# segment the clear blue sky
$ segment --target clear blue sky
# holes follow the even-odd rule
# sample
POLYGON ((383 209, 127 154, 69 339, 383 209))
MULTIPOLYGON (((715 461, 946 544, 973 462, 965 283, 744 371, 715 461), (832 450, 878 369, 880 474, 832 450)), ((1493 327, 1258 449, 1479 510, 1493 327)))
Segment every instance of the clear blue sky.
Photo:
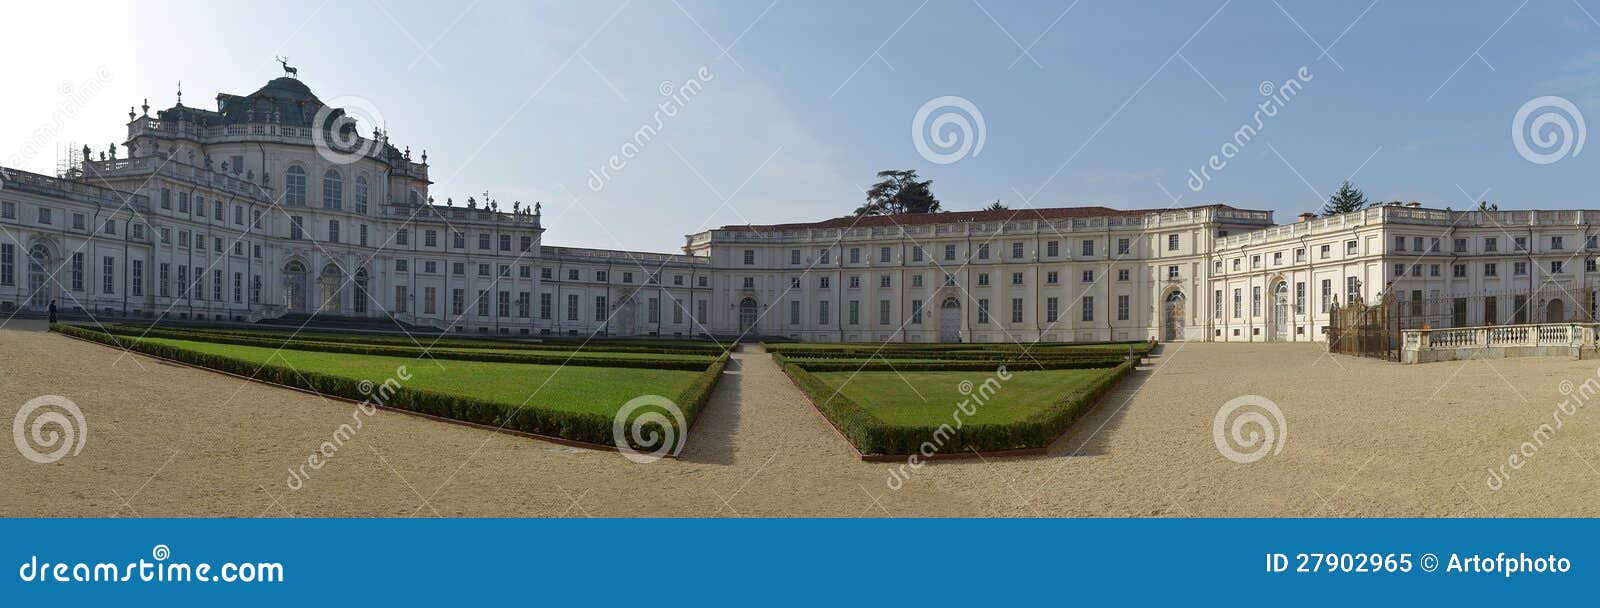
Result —
POLYGON ((509 3, 357 2, 190 3, 88 8, 66 4, 8 7, 8 31, 0 43, 10 67, 0 129, 0 163, 53 172, 57 144, 120 142, 128 105, 171 106, 179 79, 189 105, 213 106, 216 92, 247 94, 281 72, 272 56, 286 55, 323 100, 359 95, 379 110, 395 143, 429 151, 439 200, 490 191, 502 201, 543 201, 550 244, 672 251, 687 234, 709 226, 822 219, 850 212, 879 168, 915 168, 928 178, 947 209, 972 209, 998 198, 1015 207, 1096 204, 1125 208, 1171 206, 1168 191, 1186 204, 1218 202, 1277 211, 1279 222, 1313 208, 1349 175, 1374 199, 1418 200, 1433 206, 1470 207, 1482 192, 1505 208, 1600 206, 1592 195, 1598 149, 1542 166, 1525 161, 1512 143, 1512 118, 1529 99, 1550 95, 1570 99, 1590 120, 1600 120, 1600 30, 1600 0, 1472 3, 1332 2, 970 2, 709 2, 703 0, 513 4, 509 3), (942 166, 924 160, 912 143, 911 122, 922 103, 947 94, 969 99, 985 117, 982 153, 942 166), (1185 183, 1253 115, 1261 82, 1291 79, 1303 65, 1314 77, 1199 194, 1185 183), (704 66, 712 79, 599 194, 585 183, 655 112, 663 80, 681 84, 704 66), (80 90, 97 77, 96 93, 76 102, 63 97, 65 82, 80 90), (48 144, 33 142, 46 126, 48 144))

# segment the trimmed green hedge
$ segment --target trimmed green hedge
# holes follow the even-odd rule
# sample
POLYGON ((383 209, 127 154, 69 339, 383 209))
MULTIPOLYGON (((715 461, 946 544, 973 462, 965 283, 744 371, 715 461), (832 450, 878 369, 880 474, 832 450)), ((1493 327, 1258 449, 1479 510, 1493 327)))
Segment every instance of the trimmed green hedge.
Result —
MULTIPOLYGON (((402 386, 381 403, 387 407, 534 434, 600 445, 614 445, 613 418, 596 414, 544 409, 534 406, 523 407, 464 396, 417 389, 402 386)), ((361 383, 370 381, 315 372, 302 372, 283 365, 267 364, 188 350, 66 324, 51 324, 51 330, 66 335, 258 380, 359 401, 367 399, 369 395, 360 390, 361 383)), ((675 401, 684 415, 685 425, 690 428, 703 409, 728 359, 725 353, 709 365, 695 368, 703 371, 675 401)), ((676 436, 687 440, 686 427, 676 436)), ((650 451, 653 446, 634 446, 642 451, 650 451)))
POLYGON ((585 344, 580 341, 560 340, 534 342, 485 337, 479 338, 457 336, 441 337, 437 334, 417 335, 415 339, 402 335, 347 333, 335 333, 312 329, 297 333, 292 330, 260 329, 174 325, 150 325, 127 323, 118 323, 106 326, 120 333, 152 331, 176 331, 214 335, 226 335, 260 339, 289 338, 317 341, 386 346, 415 346, 417 342, 437 348, 490 348, 510 350, 576 350, 581 346, 582 350, 597 352, 717 356, 725 350, 720 344, 706 342, 656 343, 622 342, 598 338, 585 344))
POLYGON ((194 332, 168 329, 114 326, 105 328, 105 332, 131 337, 165 338, 247 346, 362 355, 412 357, 430 356, 438 359, 483 362, 658 369, 686 371, 700 371, 713 360, 710 355, 700 359, 587 357, 583 355, 535 354, 514 352, 460 351, 443 348, 426 350, 413 346, 408 346, 318 341, 204 332, 194 332))
POLYGON ((1104 368, 1115 367, 1126 360, 1125 356, 1107 356, 1099 355, 1083 357, 1052 359, 1043 358, 1036 360, 1027 359, 1005 360, 992 358, 984 360, 918 361, 904 361, 877 359, 847 359, 811 358, 774 354, 774 358, 780 366, 791 363, 813 372, 858 371, 995 371, 1001 364, 1014 371, 1027 371, 1104 368))
MULTIPOLYGON (((1122 361, 1109 369, 1109 373, 1087 386, 1066 395, 1024 420, 1005 424, 966 424, 956 432, 945 432, 942 445, 934 443, 940 427, 887 425, 872 415, 868 409, 813 375, 810 371, 840 371, 815 369, 815 365, 775 356, 784 370, 811 399, 822 413, 864 455, 910 455, 918 453, 925 444, 937 446, 937 452, 997 451, 1046 447, 1133 369, 1138 361, 1122 361)), ((983 370, 994 370, 992 363, 983 370)))

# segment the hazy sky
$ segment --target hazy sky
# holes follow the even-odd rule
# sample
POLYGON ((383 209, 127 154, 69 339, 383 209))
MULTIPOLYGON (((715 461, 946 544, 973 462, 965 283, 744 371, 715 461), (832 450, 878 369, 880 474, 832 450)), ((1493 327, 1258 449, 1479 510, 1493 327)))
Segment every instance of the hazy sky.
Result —
POLYGON ((912 1, 908 2, 662 1, 542 3, 281 0, 269 3, 9 3, 0 48, 8 62, 0 135, 0 164, 50 174, 61 145, 122 142, 129 105, 171 106, 181 79, 186 105, 214 108, 216 93, 248 94, 282 72, 273 55, 284 55, 325 102, 353 95, 378 112, 396 145, 429 150, 437 199, 490 192, 501 201, 544 202, 548 244, 673 251, 687 233, 725 224, 815 220, 849 213, 879 169, 914 168, 930 179, 947 209, 972 209, 999 198, 1015 208, 1089 204, 1126 208, 1219 202, 1277 211, 1280 223, 1315 207, 1350 175, 1371 197, 1466 208, 1483 196, 1507 208, 1600 206, 1592 193, 1600 149, 1529 162, 1514 143, 1512 122, 1525 102, 1550 95, 1569 100, 1592 121, 1600 115, 1600 0, 1516 2, 1110 2, 912 1), (945 95, 965 99, 982 114, 982 146, 947 158, 919 153, 911 125, 925 103, 945 95), (1262 83, 1294 80, 1303 66, 1310 77, 1195 193, 1190 178, 1245 125, 1256 126, 1262 83), (675 88, 703 73, 703 89, 660 121, 660 131, 594 192, 591 177, 645 125, 656 126, 664 82, 675 88))

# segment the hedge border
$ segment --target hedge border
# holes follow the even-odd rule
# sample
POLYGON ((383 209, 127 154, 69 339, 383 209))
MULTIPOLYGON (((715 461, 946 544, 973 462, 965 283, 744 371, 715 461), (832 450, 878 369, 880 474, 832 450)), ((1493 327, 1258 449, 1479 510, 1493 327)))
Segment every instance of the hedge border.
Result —
POLYGON ((1127 360, 1109 368, 1111 372, 1089 385, 1066 395, 1022 421, 1004 424, 969 425, 960 430, 960 441, 944 446, 931 457, 922 457, 916 447, 930 440, 939 427, 910 427, 885 424, 861 405, 815 376, 801 364, 773 354, 780 367, 824 419, 853 449, 861 460, 873 462, 894 461, 915 455, 927 459, 952 459, 973 457, 1041 455, 1073 429, 1071 425, 1097 405, 1100 399, 1137 367, 1138 360, 1127 360), (897 447, 912 446, 909 450, 893 450, 897 447))
MULTIPOLYGON (((383 405, 367 402, 367 395, 359 390, 361 380, 317 372, 303 372, 280 366, 203 353, 167 346, 120 341, 116 334, 60 323, 50 325, 50 330, 69 338, 134 352, 184 366, 351 403, 368 403, 380 409, 561 444, 605 451, 619 451, 611 434, 614 416, 544 409, 536 406, 517 406, 445 393, 399 387, 383 405), (242 370, 254 367, 247 376, 227 368, 242 370), (262 378, 260 373, 270 370, 269 378, 262 378)), ((681 433, 684 448, 697 418, 703 410, 730 357, 726 353, 704 369, 675 400, 686 420, 681 433)), ((665 454, 675 459, 679 454, 665 454)))
MULTIPOLYGON (((287 338, 291 336, 318 341, 346 340, 350 343, 358 343, 382 346, 411 346, 399 341, 404 335, 327 332, 322 328, 309 329, 304 332, 296 332, 290 329, 269 329, 161 324, 150 325, 120 322, 107 324, 107 327, 140 331, 174 331, 234 336, 261 339, 287 338), (338 337, 316 334, 337 333, 338 337)), ((458 336, 430 334, 419 338, 418 342, 437 336, 440 348, 498 348, 508 350, 579 350, 580 343, 575 341, 551 341, 535 342, 487 337, 458 336)), ((717 356, 729 349, 716 343, 696 342, 667 346, 654 346, 614 343, 608 340, 594 340, 583 346, 582 350, 622 353, 717 356)))
POLYGON ((534 355, 512 352, 472 352, 454 351, 442 346, 439 350, 427 350, 410 346, 331 342, 315 340, 283 339, 203 332, 192 332, 164 329, 139 329, 127 327, 108 327, 97 331, 109 334, 134 338, 174 339, 268 348, 376 356, 413 357, 428 356, 437 359, 498 363, 557 365, 701 371, 716 355, 700 355, 702 360, 635 358, 615 358, 551 355, 534 355))

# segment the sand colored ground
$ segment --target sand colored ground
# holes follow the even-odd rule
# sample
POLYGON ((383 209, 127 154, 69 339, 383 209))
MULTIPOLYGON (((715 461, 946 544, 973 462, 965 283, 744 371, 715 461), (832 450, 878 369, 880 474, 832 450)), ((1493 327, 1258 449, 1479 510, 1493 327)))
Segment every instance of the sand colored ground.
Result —
MULTIPOLYGON (((1168 344, 1043 457, 939 462, 915 471, 898 491, 886 487, 890 464, 859 462, 766 355, 749 346, 737 353, 680 459, 638 465, 614 453, 587 451, 383 411, 373 418, 297 491, 286 486, 287 474, 351 417, 355 406, 167 363, 45 333, 38 322, 12 321, 0 329, 0 421, 9 421, 25 401, 46 393, 68 396, 82 408, 90 431, 81 453, 47 465, 26 460, 12 445, 0 446, 0 515, 13 516, 1230 516, 1600 516, 1600 407, 1576 409, 1495 492, 1485 480, 1558 409, 1563 389, 1595 377, 1600 362, 1534 358, 1409 366, 1324 354, 1317 345, 1168 344), (1212 420, 1222 404, 1245 393, 1265 396, 1280 406, 1288 426, 1283 451, 1244 465, 1222 457, 1213 441, 1212 420)), ((957 402, 957 387, 918 387, 931 401, 957 402)))

